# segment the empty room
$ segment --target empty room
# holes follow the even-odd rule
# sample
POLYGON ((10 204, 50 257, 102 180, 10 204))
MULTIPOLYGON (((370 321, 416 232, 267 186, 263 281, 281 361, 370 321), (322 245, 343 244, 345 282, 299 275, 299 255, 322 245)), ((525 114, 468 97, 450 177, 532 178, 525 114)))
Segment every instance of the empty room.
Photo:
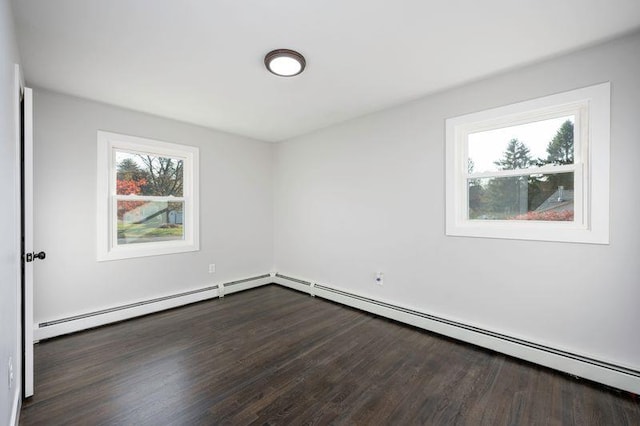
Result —
POLYGON ((0 0, 0 341, 0 425, 212 425, 216 424, 473 425, 640 425, 640 225, 637 169, 640 157, 640 4, 637 0, 317 1, 0 0))

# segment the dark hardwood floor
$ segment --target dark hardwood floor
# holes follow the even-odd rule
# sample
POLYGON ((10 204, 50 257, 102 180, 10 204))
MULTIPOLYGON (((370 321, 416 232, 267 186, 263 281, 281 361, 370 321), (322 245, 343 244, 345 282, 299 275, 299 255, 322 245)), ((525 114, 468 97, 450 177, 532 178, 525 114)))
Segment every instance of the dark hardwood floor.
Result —
POLYGON ((35 348, 35 395, 22 406, 21 425, 144 425, 280 424, 449 425, 640 425, 640 403, 637 398, 501 355, 276 286, 269 286, 43 342, 35 348))

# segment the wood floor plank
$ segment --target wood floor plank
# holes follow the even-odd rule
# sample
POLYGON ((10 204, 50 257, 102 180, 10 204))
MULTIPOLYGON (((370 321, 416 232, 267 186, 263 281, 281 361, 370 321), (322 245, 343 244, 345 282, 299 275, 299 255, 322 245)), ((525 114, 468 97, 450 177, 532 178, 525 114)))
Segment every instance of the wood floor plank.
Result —
POLYGON ((20 420, 21 425, 160 425, 263 424, 488 425, 640 425, 640 403, 636 397, 584 381, 538 366, 273 285, 42 342, 35 347, 35 395, 23 404, 20 420))

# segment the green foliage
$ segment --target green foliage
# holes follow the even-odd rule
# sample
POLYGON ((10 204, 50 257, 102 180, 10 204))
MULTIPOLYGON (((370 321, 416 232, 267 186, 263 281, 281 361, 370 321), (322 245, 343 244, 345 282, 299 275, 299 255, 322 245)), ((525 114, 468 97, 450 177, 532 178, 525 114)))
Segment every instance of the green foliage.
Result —
POLYGON ((131 181, 136 182, 147 178, 147 173, 139 167, 139 166, 132 158, 126 158, 118 163, 117 168, 117 181, 131 181))
MULTIPOLYGON (((482 206, 483 201, 485 196, 484 193, 485 192, 480 179, 470 179, 468 183, 468 194, 469 216, 473 218, 477 217, 477 212, 482 206)), ((469 158, 467 166, 469 174, 473 173, 475 166, 473 160, 469 158)))
MULTIPOLYGON (((574 163, 574 125, 570 120, 566 120, 561 126, 554 137, 549 143, 547 147, 547 157, 545 164, 565 165, 574 163)), ((550 176, 548 185, 556 189, 561 185, 566 189, 573 189, 573 175, 562 174, 560 175, 554 175, 550 176)))
POLYGON ((145 182, 140 187, 140 191, 135 193, 141 195, 166 196, 177 196, 181 197, 183 194, 183 161, 165 157, 156 156, 145 154, 137 154, 136 157, 139 161, 132 158, 124 158, 117 165, 117 180, 120 182, 145 182))
POLYGON ((530 154, 530 150, 525 144, 514 138, 510 140, 503 154, 503 158, 493 163, 496 165, 502 170, 511 170, 527 168, 533 164, 533 160, 530 154))
MULTIPOLYGON (((172 158, 156 156, 147 154, 137 154, 132 158, 125 158, 117 163, 117 195, 168 196, 183 197, 183 161, 172 158)), ((169 221, 169 213, 174 210, 182 209, 180 203, 169 203, 169 207, 161 210, 139 219, 137 223, 146 223, 155 219, 166 225, 169 221)), ((122 201, 118 203, 118 216, 120 220, 124 219, 126 213, 141 207, 147 202, 136 200, 134 201, 122 201)))
MULTIPOLYGON (((473 179, 469 180, 468 187, 469 217, 473 219, 477 218, 498 219, 512 219, 532 212, 539 206, 561 186, 567 189, 573 189, 573 173, 562 173, 543 176, 517 176, 493 178, 473 179)), ((517 170, 535 166, 572 164, 574 160, 574 138, 573 123, 568 119, 560 127, 547 147, 547 158, 532 158, 529 148, 521 141, 515 138, 508 142, 501 158, 493 163, 501 170, 517 170)), ((468 164, 468 172, 473 173, 474 163, 470 160, 468 164)))
POLYGON ((561 126, 554 137, 549 143, 547 147, 547 155, 546 163, 549 164, 565 165, 574 163, 574 128, 573 124, 570 120, 566 120, 561 126))
POLYGON ((506 218, 526 211, 527 206, 527 202, 522 199, 522 194, 527 194, 527 181, 526 177, 503 177, 501 178, 493 178, 489 180, 485 193, 486 195, 485 200, 487 209, 493 218, 506 218))
POLYGON ((181 239, 183 235, 183 225, 167 225, 159 226, 152 224, 127 223, 118 222, 118 239, 128 238, 137 239, 141 238, 158 239, 181 239))
MULTIPOLYGON (((529 204, 529 188, 533 182, 526 177, 521 176, 490 179, 486 187, 484 200, 487 210, 491 212, 491 216, 495 218, 505 218, 517 214, 526 212, 529 204)), ((514 138, 509 141, 501 159, 493 163, 503 170, 514 170, 530 167, 533 163, 529 148, 522 142, 514 138)))

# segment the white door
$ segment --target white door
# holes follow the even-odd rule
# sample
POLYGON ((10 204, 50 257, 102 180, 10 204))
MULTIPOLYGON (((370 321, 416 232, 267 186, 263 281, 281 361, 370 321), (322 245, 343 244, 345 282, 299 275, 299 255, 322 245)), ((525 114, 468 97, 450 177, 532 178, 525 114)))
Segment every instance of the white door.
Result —
POLYGON ((34 258, 33 241, 33 127, 32 104, 32 89, 24 88, 23 103, 23 159, 22 163, 23 177, 22 185, 23 209, 23 261, 24 267, 23 290, 24 316, 23 320, 24 344, 24 397, 31 397, 34 392, 34 381, 33 314, 33 262, 34 258))

